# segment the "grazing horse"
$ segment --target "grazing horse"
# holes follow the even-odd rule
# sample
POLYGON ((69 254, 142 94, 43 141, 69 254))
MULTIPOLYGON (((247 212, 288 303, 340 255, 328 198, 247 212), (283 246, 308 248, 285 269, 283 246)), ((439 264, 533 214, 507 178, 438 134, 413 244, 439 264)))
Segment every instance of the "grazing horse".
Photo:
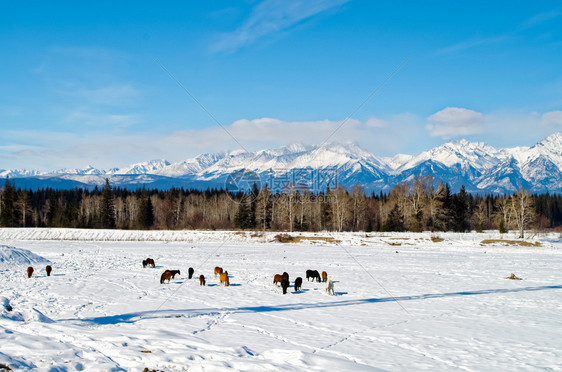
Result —
POLYGON ((145 267, 150 266, 154 268, 155 267, 155 263, 153 259, 152 258, 148 258, 145 260, 143 260, 143 267, 145 267))
POLYGON ((326 288, 326 292, 330 295, 335 295, 334 286, 332 280, 328 280, 327 283, 326 288))
POLYGON ((47 277, 48 276, 50 276, 52 269, 53 268, 49 265, 47 265, 45 270, 46 270, 47 277))
POLYGON ((319 282, 321 282, 321 280, 319 272, 316 270, 307 270, 306 273, 307 279, 308 281, 311 277, 313 282, 315 279, 319 282))
POLYGON ((205 286, 206 284, 205 278, 204 275, 200 275, 199 279, 200 283, 201 286, 205 286))
POLYGON ((174 279, 175 277, 175 275, 181 275, 181 274, 180 270, 167 270, 164 272, 169 272, 171 274, 171 278, 174 279))
POLYGON ((322 275, 321 273, 322 278, 322 282, 327 282, 328 278, 327 273, 326 271, 322 271, 322 275))
POLYGON ((302 285, 302 279, 301 277, 297 277, 295 280, 294 286, 294 290, 295 292, 300 290, 302 285))
POLYGON ((172 273, 169 271, 164 271, 166 272, 162 273, 160 281, 161 284, 164 284, 165 280, 167 280, 169 284, 171 277, 172 279, 172 273))
POLYGON ((229 286, 229 282, 228 271, 224 271, 226 272, 220 274, 220 281, 221 285, 227 286, 227 287, 229 286))
POLYGON ((194 272, 194 270, 191 266, 188 270, 188 279, 192 279, 194 272))
POLYGON ((283 278, 281 282, 282 292, 284 294, 288 293, 287 292, 287 290, 290 286, 290 282, 284 278, 283 278))
POLYGON ((27 269, 27 272, 28 278, 31 278, 33 274, 34 270, 33 267, 29 266, 27 269))
POLYGON ((283 276, 279 274, 275 274, 277 275, 274 275, 273 284, 281 283, 283 279, 283 276))
POLYGON ((223 273, 223 269, 222 268, 217 266, 217 268, 216 266, 214 270, 215 278, 218 274, 219 275, 223 273))

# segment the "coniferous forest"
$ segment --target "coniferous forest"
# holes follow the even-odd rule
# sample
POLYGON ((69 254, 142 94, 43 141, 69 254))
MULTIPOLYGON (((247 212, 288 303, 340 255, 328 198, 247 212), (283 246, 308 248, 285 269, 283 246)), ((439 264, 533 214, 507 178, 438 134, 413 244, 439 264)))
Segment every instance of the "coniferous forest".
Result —
POLYGON ((451 231, 478 231, 497 229, 501 231, 530 229, 545 231, 562 225, 562 195, 532 194, 523 189, 511 195, 475 195, 467 193, 463 188, 457 193, 451 193, 448 186, 442 183, 435 188, 432 177, 419 177, 410 184, 397 185, 387 194, 367 194, 358 186, 350 190, 336 188, 317 193, 288 188, 284 191, 273 193, 266 187, 236 194, 220 189, 202 191, 181 189, 157 190, 113 188, 107 179, 104 188, 91 190, 84 189, 56 190, 47 188, 34 191, 17 188, 7 179, 0 191, 0 227, 53 227, 139 229, 246 229, 284 231, 451 231))

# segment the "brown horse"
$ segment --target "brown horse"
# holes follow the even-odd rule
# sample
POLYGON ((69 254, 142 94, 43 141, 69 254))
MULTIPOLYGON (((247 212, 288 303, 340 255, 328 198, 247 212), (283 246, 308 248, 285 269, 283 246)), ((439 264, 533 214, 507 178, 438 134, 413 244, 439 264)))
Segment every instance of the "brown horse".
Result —
POLYGON ((47 277, 48 275, 49 277, 52 271, 52 267, 49 265, 47 265, 45 270, 46 270, 47 277))
POLYGON ((167 282, 169 283, 172 277, 172 273, 169 271, 165 271, 161 276, 160 283, 163 284, 164 284, 165 280, 169 281, 167 282))
POLYGON ((155 263, 153 259, 152 258, 148 258, 145 260, 143 260, 143 267, 145 267, 150 266, 154 268, 155 267, 155 263))
POLYGON ((166 272, 170 272, 172 280, 173 279, 175 278, 175 275, 181 275, 181 274, 180 270, 166 270, 166 272))
POLYGON ((217 268, 216 266, 214 270, 215 278, 218 274, 219 275, 223 273, 223 269, 222 268, 217 266, 217 268))
POLYGON ((277 275, 274 275, 273 284, 277 284, 278 283, 280 284, 283 280, 283 275, 279 274, 275 274, 277 275))
POLYGON ((34 270, 33 267, 29 266, 27 269, 27 272, 28 278, 31 278, 33 274, 34 270))
POLYGON ((204 275, 200 275, 199 279, 200 283, 201 286, 205 286, 206 284, 205 278, 204 275))
POLYGON ((220 274, 220 283, 223 285, 228 287, 229 286, 229 282, 228 271, 224 271, 226 272, 220 274))
POLYGON ((322 271, 321 275, 322 277, 322 282, 327 282, 328 278, 327 273, 326 271, 322 271))

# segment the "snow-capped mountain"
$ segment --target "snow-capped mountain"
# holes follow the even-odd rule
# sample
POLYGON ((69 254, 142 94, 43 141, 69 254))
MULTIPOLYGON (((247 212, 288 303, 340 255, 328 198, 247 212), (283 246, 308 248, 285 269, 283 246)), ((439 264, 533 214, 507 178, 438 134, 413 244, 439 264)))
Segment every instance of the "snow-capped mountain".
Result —
POLYGON ((416 155, 399 154, 393 157, 378 157, 353 144, 332 143, 313 146, 298 144, 253 152, 237 151, 202 155, 176 163, 171 163, 165 160, 155 160, 134 164, 125 168, 102 171, 91 167, 80 169, 67 169, 50 172, 40 172, 31 170, 0 170, 0 176, 15 179, 18 186, 31 188, 48 187, 62 188, 83 187, 90 188, 103 184, 108 177, 114 186, 134 188, 142 187, 159 188, 179 187, 201 189, 227 187, 234 177, 252 174, 258 181, 271 187, 290 183, 318 190, 327 187, 341 186, 351 188, 355 185, 361 185, 367 192, 389 191, 398 183, 411 181, 419 175, 432 175, 436 181, 448 183, 454 192, 464 185, 467 191, 482 193, 499 193, 512 192, 523 187, 535 192, 562 192, 562 131, 552 135, 533 146, 497 149, 484 143, 464 140, 448 142, 442 145, 416 155))

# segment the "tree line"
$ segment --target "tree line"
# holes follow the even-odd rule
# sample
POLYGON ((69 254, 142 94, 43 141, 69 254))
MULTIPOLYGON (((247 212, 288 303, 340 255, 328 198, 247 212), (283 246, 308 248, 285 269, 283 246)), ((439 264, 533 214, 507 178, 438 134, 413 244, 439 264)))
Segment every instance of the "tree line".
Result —
POLYGON ((433 177, 420 177, 410 183, 397 185, 389 193, 367 194, 359 185, 351 189, 335 188, 316 193, 288 185, 282 192, 272 192, 266 187, 233 194, 224 189, 190 190, 173 188, 169 190, 144 189, 132 190, 112 187, 107 179, 103 188, 62 190, 47 188, 34 191, 18 188, 8 178, 0 191, 0 227, 52 227, 142 229, 247 229, 281 231, 449 231, 463 231, 497 229, 504 233, 513 228, 521 232, 531 228, 543 230, 562 225, 562 196, 555 194, 531 194, 523 189, 511 195, 479 195, 467 193, 463 186, 458 193, 451 193, 448 185, 441 183, 435 187, 433 177))

